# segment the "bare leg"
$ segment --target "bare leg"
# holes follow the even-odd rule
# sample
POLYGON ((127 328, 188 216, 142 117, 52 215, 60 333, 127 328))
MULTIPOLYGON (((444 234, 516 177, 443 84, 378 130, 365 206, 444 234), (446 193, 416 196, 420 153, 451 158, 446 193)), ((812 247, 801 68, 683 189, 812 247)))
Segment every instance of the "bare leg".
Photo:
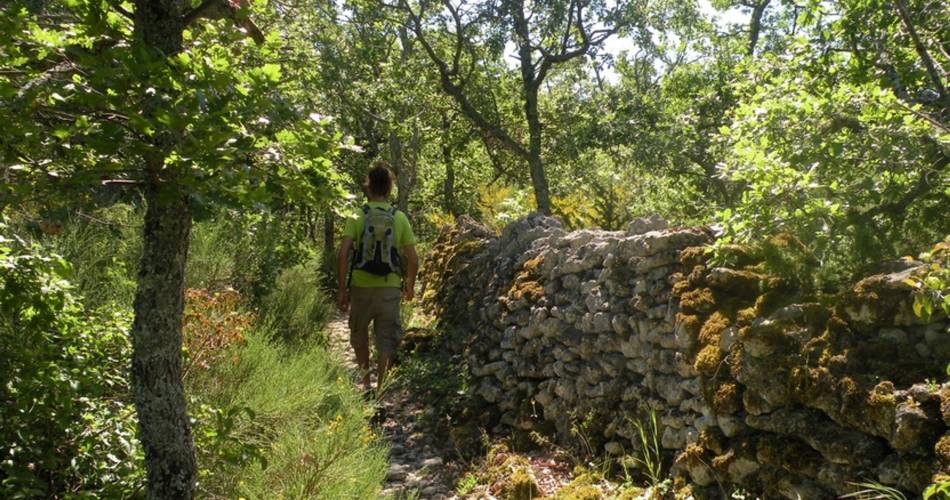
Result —
POLYGON ((363 386, 368 388, 370 383, 369 357, 370 359, 369 347, 367 343, 363 343, 362 345, 355 345, 353 346, 357 363, 363 376, 362 381, 363 386))

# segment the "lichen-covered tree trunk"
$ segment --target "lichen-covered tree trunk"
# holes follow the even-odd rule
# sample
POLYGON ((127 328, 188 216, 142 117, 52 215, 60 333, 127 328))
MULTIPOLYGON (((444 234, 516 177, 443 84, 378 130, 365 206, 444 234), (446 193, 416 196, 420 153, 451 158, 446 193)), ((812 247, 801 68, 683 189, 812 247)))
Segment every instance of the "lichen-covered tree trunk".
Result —
MULTIPOLYGON (((150 140, 150 146, 142 159, 145 170, 145 195, 147 207, 143 232, 143 249, 134 304, 135 317, 132 329, 132 385, 139 426, 139 436, 144 450, 147 475, 146 497, 150 499, 188 499, 193 498, 197 468, 181 373, 181 331, 184 296, 184 276, 191 223, 191 216, 187 194, 179 190, 175 169, 165 167, 165 156, 175 148, 176 135, 168 131, 159 131, 150 140)), ((181 50, 185 0, 136 0, 134 16, 135 41, 155 57, 172 57, 181 50)), ((163 87, 142 100, 142 114, 150 118, 162 104, 161 95, 175 91, 163 87)))
POLYGON ((181 374, 181 336, 184 278, 191 220, 187 196, 180 194, 162 194, 162 186, 153 184, 148 187, 146 198, 148 203, 143 233, 144 243, 134 307, 132 376, 134 397, 139 423, 139 436, 144 449, 147 474, 147 497, 156 499, 192 498, 196 478, 196 461, 181 374))

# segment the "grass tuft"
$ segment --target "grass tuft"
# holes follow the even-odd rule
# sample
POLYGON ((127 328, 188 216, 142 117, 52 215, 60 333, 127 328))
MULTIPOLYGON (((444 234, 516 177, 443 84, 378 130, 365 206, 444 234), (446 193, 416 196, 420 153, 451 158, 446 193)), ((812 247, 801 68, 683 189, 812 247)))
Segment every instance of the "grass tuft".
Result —
POLYGON ((367 423, 368 409, 342 369, 322 347, 290 347, 269 341, 270 332, 256 331, 248 334, 246 344, 234 349, 230 360, 195 381, 190 389, 215 406, 248 408, 253 418, 238 420, 235 432, 242 441, 256 444, 262 451, 264 461, 255 461, 210 478, 205 486, 205 495, 210 497, 285 498, 377 498, 387 467, 386 448, 367 423))
POLYGON ((319 333, 323 331, 332 313, 332 304, 321 287, 318 262, 314 260, 307 263, 298 265, 285 270, 280 274, 273 290, 265 297, 261 306, 261 312, 265 322, 278 339, 286 342, 313 341, 325 346, 327 339, 318 337, 319 333))

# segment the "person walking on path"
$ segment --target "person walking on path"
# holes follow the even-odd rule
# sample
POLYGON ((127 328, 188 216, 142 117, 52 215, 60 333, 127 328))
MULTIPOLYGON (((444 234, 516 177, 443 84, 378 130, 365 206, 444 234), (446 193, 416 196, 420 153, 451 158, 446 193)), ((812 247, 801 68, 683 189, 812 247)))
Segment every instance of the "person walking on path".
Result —
POLYGON ((393 174, 384 162, 377 162, 368 172, 363 187, 367 200, 360 210, 346 221, 342 243, 337 258, 338 293, 337 304, 341 312, 349 312, 350 342, 363 375, 362 384, 365 390, 370 389, 369 352, 369 322, 374 324, 374 341, 377 354, 377 390, 381 387, 398 349, 402 333, 400 318, 400 299, 413 300, 416 274, 418 269, 418 258, 415 248, 415 238, 407 216, 389 203, 393 185, 393 174))

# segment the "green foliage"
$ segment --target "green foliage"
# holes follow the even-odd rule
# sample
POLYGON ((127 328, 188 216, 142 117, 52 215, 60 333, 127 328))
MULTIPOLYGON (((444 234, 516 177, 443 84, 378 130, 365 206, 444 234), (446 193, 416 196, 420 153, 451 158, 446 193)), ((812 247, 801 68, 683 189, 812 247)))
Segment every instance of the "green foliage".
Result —
POLYGON ((189 390, 210 405, 222 408, 247 408, 232 416, 232 432, 240 442, 253 444, 259 449, 264 460, 249 460, 240 466, 222 469, 221 473, 211 475, 202 485, 205 495, 213 498, 242 496, 249 498, 279 497, 292 498, 376 498, 386 470, 386 452, 366 422, 367 410, 360 396, 346 374, 328 352, 317 346, 284 347, 268 340, 273 334, 264 330, 248 333, 246 345, 235 347, 229 361, 189 383, 189 390))
POLYGON ((950 497, 950 481, 943 481, 928 486, 924 491, 922 497, 925 500, 937 500, 950 497))
POLYGON ((470 473, 463 477, 459 480, 456 486, 456 492, 460 497, 464 497, 470 493, 475 489, 479 482, 478 476, 474 474, 470 473))
POLYGON ((906 500, 907 498, 900 490, 875 482, 864 482, 860 483, 849 483, 858 489, 856 491, 843 495, 839 498, 846 499, 875 500, 906 500))
POLYGON ((175 189, 192 195, 192 208, 199 214, 213 204, 246 206, 290 199, 319 204, 339 195, 338 179, 329 166, 338 139, 311 110, 279 97, 293 84, 282 77, 282 66, 273 62, 283 46, 279 36, 270 36, 261 48, 230 27, 231 19, 197 24, 185 33, 185 49, 172 57, 156 56, 141 47, 132 33, 132 23, 113 3, 84 0, 48 4, 17 1, 4 3, 0 39, 0 66, 10 69, 0 76, 0 93, 9 104, 0 108, 0 119, 8 126, 2 155, 5 177, 2 207, 37 198, 40 193, 56 193, 44 199, 44 204, 73 206, 98 203, 105 188, 88 189, 92 185, 129 185, 143 181, 143 162, 158 137, 179 137, 162 154, 166 171, 178 177, 175 189), (160 99, 161 105, 152 113, 140 113, 140 103, 160 99))
POLYGON ((927 322, 936 310, 942 310, 946 316, 950 316, 950 235, 944 241, 934 246, 932 250, 921 255, 921 259, 925 264, 925 268, 916 275, 905 281, 915 289, 913 308, 915 314, 927 322))
POLYGON ((129 315, 109 306, 95 311, 85 309, 66 278, 70 268, 63 259, 39 248, 27 245, 4 226, 0 227, 0 363, 6 381, 0 388, 0 439, 4 444, 0 458, 0 495, 7 497, 54 497, 68 494, 111 497, 136 496, 143 482, 141 451, 135 438, 135 423, 128 390, 126 362, 131 351, 127 332, 130 322, 129 315))
POLYGON ((284 270, 279 276, 275 287, 263 300, 261 306, 261 314, 270 329, 280 341, 293 343, 298 342, 315 343, 326 345, 327 339, 319 335, 329 320, 332 313, 332 304, 321 286, 319 271, 320 267, 319 260, 315 259, 284 270))
POLYGON ((633 461, 641 470, 655 489, 663 482, 663 465, 662 448, 659 443, 660 429, 657 424, 656 414, 654 410, 649 409, 649 419, 645 422, 638 420, 633 421, 639 437, 639 456, 634 456, 633 461))
POLYGON ((230 286, 235 288, 257 305, 273 290, 282 270, 304 262, 313 255, 312 245, 293 210, 280 211, 262 210, 254 213, 223 212, 216 217, 196 224, 193 232, 186 278, 186 286, 194 288, 217 289, 230 286))
POLYGON ((40 245, 49 252, 59 255, 69 263, 66 278, 74 285, 76 294, 88 310, 110 305, 126 307, 131 305, 135 290, 135 273, 141 252, 141 213, 132 205, 120 203, 102 208, 70 214, 48 213, 44 216, 39 216, 23 209, 11 212, 11 227, 27 241, 40 245))
POLYGON ((741 103, 735 110, 732 125, 722 130, 733 151, 722 172, 745 189, 734 208, 722 210, 717 216, 724 228, 723 243, 746 243, 779 233, 788 233, 806 244, 807 250, 820 264, 819 282, 841 283, 868 263, 917 251, 950 231, 950 222, 939 214, 945 212, 948 193, 938 187, 950 185, 950 174, 940 166, 950 144, 950 136, 885 89, 871 83, 860 83, 828 78, 829 72, 841 71, 848 60, 847 56, 821 55, 803 42, 798 42, 788 57, 762 57, 746 85, 741 103))
POLYGON ((477 207, 482 221, 491 228, 499 230, 518 219, 530 213, 535 207, 528 191, 509 186, 486 186, 480 190, 477 207))

